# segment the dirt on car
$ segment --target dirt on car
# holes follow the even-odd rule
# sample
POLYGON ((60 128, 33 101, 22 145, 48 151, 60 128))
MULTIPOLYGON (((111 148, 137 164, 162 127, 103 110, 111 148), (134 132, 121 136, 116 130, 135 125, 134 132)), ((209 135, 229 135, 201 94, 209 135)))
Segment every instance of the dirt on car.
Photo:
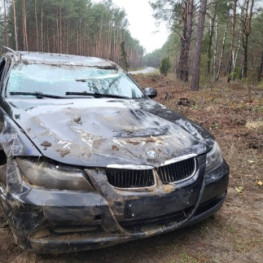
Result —
POLYGON ((203 88, 198 92, 193 92, 170 76, 166 77, 158 75, 135 75, 135 80, 143 87, 153 87, 157 89, 158 93, 156 100, 183 115, 195 121, 211 132, 215 136, 221 147, 225 157, 230 167, 230 179, 227 198, 222 208, 215 215, 196 225, 159 236, 131 242, 116 246, 98 250, 64 254, 34 254, 23 250, 16 246, 0 205, 0 263, 10 262, 15 263, 40 262, 50 263, 57 262, 87 262, 91 263, 116 262, 141 262, 185 263, 212 262, 216 263, 227 262, 262 262, 263 254, 263 113, 263 87, 250 86, 235 82, 228 84, 224 81, 211 84, 209 88, 203 88))

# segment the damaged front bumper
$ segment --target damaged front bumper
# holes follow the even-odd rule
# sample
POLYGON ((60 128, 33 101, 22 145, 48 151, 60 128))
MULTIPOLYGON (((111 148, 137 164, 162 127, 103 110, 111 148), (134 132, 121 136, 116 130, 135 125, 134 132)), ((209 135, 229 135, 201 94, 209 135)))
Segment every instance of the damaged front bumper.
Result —
POLYGON ((128 241, 147 237, 171 231, 197 222, 215 213, 223 204, 227 191, 229 168, 225 162, 210 173, 205 174, 205 165, 206 155, 197 156, 198 166, 195 175, 188 180, 177 184, 161 185, 157 184, 153 189, 129 190, 120 190, 109 184, 103 170, 97 169, 84 169, 95 191, 90 192, 67 190, 49 190, 31 185, 22 180, 15 159, 10 159, 7 172, 7 187, 2 202, 17 243, 22 247, 32 251, 43 253, 53 253, 86 250, 109 246, 128 241))

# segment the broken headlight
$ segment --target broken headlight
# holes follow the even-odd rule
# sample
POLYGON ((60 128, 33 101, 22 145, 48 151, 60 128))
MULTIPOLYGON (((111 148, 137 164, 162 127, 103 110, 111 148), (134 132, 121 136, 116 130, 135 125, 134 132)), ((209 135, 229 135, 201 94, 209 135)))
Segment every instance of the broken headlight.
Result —
POLYGON ((217 142, 215 141, 214 145, 211 151, 207 153, 206 160, 206 172, 210 172, 211 171, 220 165, 223 161, 222 153, 220 148, 217 142))
POLYGON ((45 161, 17 158, 16 160, 20 171, 23 178, 27 181, 32 185, 38 186, 50 189, 71 190, 80 190, 95 191, 85 178, 82 170, 76 168, 60 165, 55 165, 45 161))

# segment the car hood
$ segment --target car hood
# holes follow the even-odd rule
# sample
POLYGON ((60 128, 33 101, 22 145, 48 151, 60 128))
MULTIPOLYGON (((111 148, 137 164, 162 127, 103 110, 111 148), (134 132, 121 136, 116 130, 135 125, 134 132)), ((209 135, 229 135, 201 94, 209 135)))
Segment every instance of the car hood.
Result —
POLYGON ((114 167, 118 165, 145 165, 157 167, 176 158, 181 158, 186 155, 193 156, 207 152, 209 143, 214 139, 202 129, 184 118, 170 111, 162 105, 148 99, 134 100, 104 99, 96 99, 86 98, 84 99, 64 99, 60 100, 44 99, 9 99, 10 111, 9 115, 23 131, 43 156, 64 163, 73 165, 99 167, 114 167))

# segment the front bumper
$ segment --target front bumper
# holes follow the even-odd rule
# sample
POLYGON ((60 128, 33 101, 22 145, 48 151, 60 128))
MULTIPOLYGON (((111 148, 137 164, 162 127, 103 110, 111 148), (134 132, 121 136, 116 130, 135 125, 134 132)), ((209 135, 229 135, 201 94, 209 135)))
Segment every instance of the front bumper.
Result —
POLYGON ((4 203, 4 208, 17 243, 23 248, 42 253, 53 253, 86 250, 109 246, 119 243, 164 233, 195 223, 213 214, 222 206, 227 192, 229 169, 225 162, 215 170, 205 176, 205 156, 199 156, 199 169, 190 181, 166 187, 158 187, 153 191, 124 191, 113 188, 105 179, 105 174, 98 171, 90 170, 86 171, 89 175, 97 191, 88 193, 75 191, 49 190, 32 187, 19 181, 19 171, 15 164, 9 166, 8 171, 7 194, 4 203))

